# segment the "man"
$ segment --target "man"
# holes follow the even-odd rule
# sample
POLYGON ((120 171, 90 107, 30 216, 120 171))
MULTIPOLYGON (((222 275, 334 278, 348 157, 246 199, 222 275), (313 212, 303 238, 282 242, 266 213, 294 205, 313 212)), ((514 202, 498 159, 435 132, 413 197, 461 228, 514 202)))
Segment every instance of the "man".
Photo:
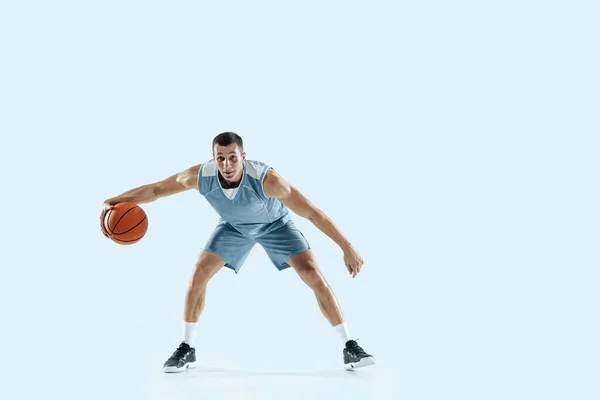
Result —
POLYGON ((321 311, 342 338, 344 363, 346 370, 375 364, 374 357, 365 352, 349 335, 348 328, 334 294, 318 267, 308 243, 291 219, 288 209, 309 220, 343 249, 345 266, 354 279, 360 271, 364 261, 331 220, 269 166, 259 161, 246 160, 242 138, 233 132, 223 132, 213 139, 213 159, 203 164, 197 165, 157 183, 142 186, 105 201, 100 218, 100 223, 103 234, 108 237, 103 221, 107 211, 120 202, 146 203, 191 189, 197 189, 221 217, 218 224, 199 257, 187 291, 184 312, 184 340, 163 366, 165 372, 179 372, 196 366, 195 345, 197 323, 204 306, 205 292, 208 281, 224 266, 238 272, 256 242, 263 246, 274 265, 280 271, 291 266, 314 292, 321 311))

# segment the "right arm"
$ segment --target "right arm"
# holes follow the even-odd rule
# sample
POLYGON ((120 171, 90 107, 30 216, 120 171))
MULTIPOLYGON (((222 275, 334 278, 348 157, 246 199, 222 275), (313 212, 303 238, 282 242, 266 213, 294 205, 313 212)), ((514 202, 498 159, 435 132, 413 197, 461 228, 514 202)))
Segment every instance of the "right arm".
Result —
POLYGON ((100 221, 102 231, 105 236, 108 236, 103 223, 105 215, 114 205, 124 202, 131 202, 137 204, 150 203, 162 197, 168 196, 192 189, 197 188, 197 182, 199 170, 202 165, 196 165, 181 172, 173 175, 161 181, 154 183, 141 186, 125 192, 115 197, 110 198, 104 201, 100 221))

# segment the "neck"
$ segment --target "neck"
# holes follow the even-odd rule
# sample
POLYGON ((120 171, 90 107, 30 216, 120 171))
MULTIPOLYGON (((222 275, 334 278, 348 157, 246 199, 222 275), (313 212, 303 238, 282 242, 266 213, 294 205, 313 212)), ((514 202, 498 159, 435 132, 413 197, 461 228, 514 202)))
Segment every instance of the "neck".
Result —
MULTIPOLYGON (((230 189, 238 187, 241 181, 242 177, 241 177, 237 180, 234 182, 229 182, 223 178, 219 170, 218 175, 218 177, 223 189, 230 189)), ((242 171, 242 175, 243 177, 243 173, 242 171)))

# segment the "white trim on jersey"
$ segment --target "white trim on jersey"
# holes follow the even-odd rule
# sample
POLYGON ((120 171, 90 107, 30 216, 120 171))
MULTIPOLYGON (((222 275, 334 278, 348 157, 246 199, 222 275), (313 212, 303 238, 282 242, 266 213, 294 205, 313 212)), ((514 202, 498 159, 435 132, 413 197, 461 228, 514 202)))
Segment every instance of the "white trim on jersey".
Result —
POLYGON ((256 165, 252 163, 248 162, 246 162, 246 170, 247 174, 257 180, 261 178, 260 177, 265 167, 263 166, 256 165))
POLYGON ((217 167, 215 163, 212 163, 208 162, 203 165, 202 172, 202 176, 212 176, 216 175, 217 167))
POLYGON ((239 188, 239 185, 238 187, 230 189, 225 189, 221 187, 221 188, 226 196, 230 199, 233 199, 235 196, 239 188))

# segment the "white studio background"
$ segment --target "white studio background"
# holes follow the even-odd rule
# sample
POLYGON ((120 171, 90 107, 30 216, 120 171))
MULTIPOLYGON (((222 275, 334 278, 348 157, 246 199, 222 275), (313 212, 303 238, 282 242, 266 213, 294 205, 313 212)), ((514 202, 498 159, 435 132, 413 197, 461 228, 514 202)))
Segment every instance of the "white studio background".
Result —
POLYGON ((473 399, 596 399, 600 396, 598 328, 599 120, 598 6, 591 2, 305 2, 295 5, 280 2, 2 1, 0 5, 0 114, 2 190, 2 383, 3 399, 56 395, 65 398, 295 398, 344 396, 348 398, 473 399), (211 281, 198 335, 200 368, 177 376, 162 374, 160 367, 180 342, 184 294, 196 258, 218 218, 198 192, 188 192, 143 206, 151 221, 147 236, 135 246, 117 246, 100 234, 98 218, 103 200, 142 184, 154 182, 210 158, 212 137, 230 129, 244 137, 248 158, 268 162, 334 220, 365 258, 364 272, 354 280, 347 275, 339 248, 307 221, 296 217, 339 299, 353 333, 378 360, 378 366, 351 374, 342 373, 340 341, 321 315, 312 294, 291 271, 277 272, 258 245, 238 275, 224 269, 211 281))

